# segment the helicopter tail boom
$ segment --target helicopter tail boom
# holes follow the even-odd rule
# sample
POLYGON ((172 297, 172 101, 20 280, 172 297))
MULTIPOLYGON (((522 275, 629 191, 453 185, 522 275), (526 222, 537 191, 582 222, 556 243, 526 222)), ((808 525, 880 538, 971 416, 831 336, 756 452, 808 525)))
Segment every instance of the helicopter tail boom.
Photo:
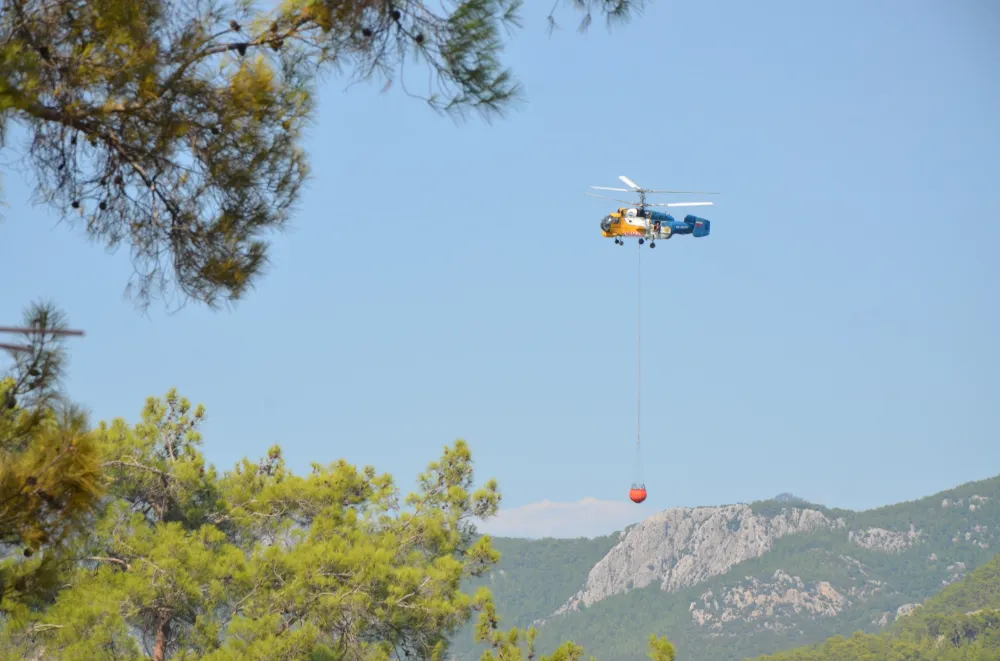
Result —
POLYGON ((710 233, 710 228, 711 224, 709 220, 697 217, 689 214, 685 217, 684 222, 693 225, 692 236, 698 238, 707 237, 710 233))

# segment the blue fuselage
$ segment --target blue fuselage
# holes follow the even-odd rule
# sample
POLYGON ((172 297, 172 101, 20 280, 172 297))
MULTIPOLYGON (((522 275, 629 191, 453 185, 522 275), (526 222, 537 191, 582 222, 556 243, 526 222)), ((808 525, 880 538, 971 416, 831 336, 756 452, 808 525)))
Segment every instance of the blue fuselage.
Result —
POLYGON ((672 234, 694 234, 695 237, 701 237, 708 236, 710 232, 710 221, 688 214, 683 221, 676 220, 673 216, 668 213, 656 211, 647 211, 651 225, 660 222, 662 226, 669 225, 671 229, 672 234))

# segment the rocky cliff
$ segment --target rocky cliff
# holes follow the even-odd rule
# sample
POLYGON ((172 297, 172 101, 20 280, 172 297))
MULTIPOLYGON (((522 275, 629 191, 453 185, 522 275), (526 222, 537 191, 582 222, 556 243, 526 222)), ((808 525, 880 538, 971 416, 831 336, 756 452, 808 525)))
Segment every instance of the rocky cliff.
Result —
POLYGON ((624 533, 620 542, 591 570, 584 587, 564 604, 555 614, 578 610, 580 605, 589 606, 605 598, 658 582, 662 590, 672 592, 699 584, 708 578, 725 574, 734 566, 771 550, 776 540, 789 535, 817 530, 844 528, 844 519, 831 519, 814 509, 789 508, 774 516, 756 515, 748 504, 717 507, 675 508, 656 514, 624 533))
POLYGON ((758 619, 762 629, 781 630, 788 627, 787 622, 783 622, 780 616, 806 614, 814 616, 834 617, 851 605, 851 598, 835 589, 828 581, 817 581, 808 585, 797 576, 791 576, 781 570, 776 570, 770 580, 763 580, 748 576, 745 581, 716 595, 713 590, 708 590, 689 606, 694 622, 701 626, 706 626, 715 631, 720 631, 725 623, 738 620, 747 623, 758 619))

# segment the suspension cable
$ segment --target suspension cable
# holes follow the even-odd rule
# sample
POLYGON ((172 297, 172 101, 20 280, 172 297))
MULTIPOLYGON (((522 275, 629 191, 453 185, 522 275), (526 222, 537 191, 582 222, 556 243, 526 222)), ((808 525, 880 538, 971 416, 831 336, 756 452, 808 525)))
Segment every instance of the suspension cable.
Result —
POLYGON ((641 262, 642 246, 637 242, 638 253, 637 264, 637 432, 636 436, 637 452, 638 454, 641 434, 641 262))

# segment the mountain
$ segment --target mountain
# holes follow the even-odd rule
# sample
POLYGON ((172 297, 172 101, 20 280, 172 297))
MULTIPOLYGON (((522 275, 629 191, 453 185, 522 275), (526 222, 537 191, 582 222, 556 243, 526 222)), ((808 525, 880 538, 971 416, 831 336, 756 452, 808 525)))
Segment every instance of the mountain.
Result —
MULTIPOLYGON (((549 540, 495 539, 502 558, 495 571, 468 586, 490 585, 505 626, 537 626, 539 649, 551 649, 564 640, 574 640, 601 661, 638 661, 646 659, 645 646, 650 634, 669 635, 686 661, 735 661, 823 641, 832 636, 881 631, 928 598, 987 562, 1000 550, 1000 477, 967 484, 926 498, 861 512, 826 508, 785 493, 769 501, 721 506, 668 509, 613 535, 595 539, 549 540)), ((452 652, 456 661, 477 659, 470 625, 454 637, 452 652)))
POLYGON ((808 502, 788 492, 784 492, 776 496, 773 500, 777 502, 784 503, 791 503, 808 504, 808 502))
POLYGON ((754 661, 837 661, 847 658, 857 661, 1000 661, 1000 553, 986 564, 968 575, 961 581, 947 587, 940 593, 900 618, 883 633, 873 635, 858 632, 849 637, 837 636, 817 645, 759 657, 754 661))

